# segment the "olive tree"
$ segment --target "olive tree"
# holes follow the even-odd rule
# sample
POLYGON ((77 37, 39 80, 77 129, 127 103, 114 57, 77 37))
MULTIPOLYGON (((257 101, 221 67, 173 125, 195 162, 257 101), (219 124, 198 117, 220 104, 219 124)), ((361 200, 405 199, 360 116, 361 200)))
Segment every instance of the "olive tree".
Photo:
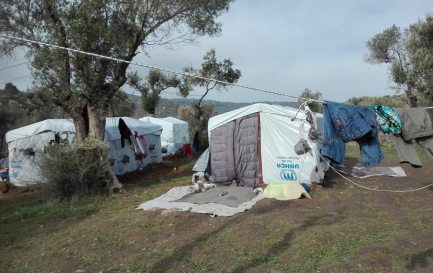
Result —
MULTIPOLYGON (((200 36, 214 36, 221 32, 221 24, 215 19, 228 9, 233 0, 85 0, 81 1, 65 0, 4 0, 0 6, 0 33, 16 36, 120 59, 130 61, 148 46, 169 45, 189 42, 200 36)), ((104 136, 105 120, 110 103, 117 92, 127 81, 127 71, 129 64, 53 48, 37 44, 4 39, 0 47, 2 54, 12 54, 17 47, 25 47, 32 66, 35 85, 50 92, 52 100, 71 116, 75 124, 77 141, 83 141, 89 134, 101 140, 104 136)))
POLYGON ((222 61, 218 61, 216 55, 216 49, 212 49, 207 52, 203 58, 203 62, 200 68, 187 67, 183 70, 189 74, 196 76, 197 77, 183 77, 183 82, 186 87, 183 88, 184 92, 182 93, 186 96, 193 87, 198 87, 204 89, 204 93, 200 97, 198 101, 192 105, 194 112, 194 117, 196 121, 196 125, 194 137, 197 146, 201 146, 201 141, 203 132, 206 128, 208 119, 205 114, 206 112, 202 104, 205 97, 213 90, 220 91, 227 90, 229 85, 237 82, 241 76, 241 70, 233 68, 234 63, 229 59, 225 59, 222 61), (208 80, 213 79, 215 80, 208 80))
POLYGON ((373 63, 382 63, 389 64, 390 72, 390 76, 399 91, 404 91, 408 99, 408 104, 412 107, 417 107, 419 98, 427 102, 428 105, 433 105, 433 16, 428 14, 424 20, 421 19, 417 22, 402 30, 398 26, 394 25, 377 34, 367 42, 369 53, 367 57, 367 61, 373 63))

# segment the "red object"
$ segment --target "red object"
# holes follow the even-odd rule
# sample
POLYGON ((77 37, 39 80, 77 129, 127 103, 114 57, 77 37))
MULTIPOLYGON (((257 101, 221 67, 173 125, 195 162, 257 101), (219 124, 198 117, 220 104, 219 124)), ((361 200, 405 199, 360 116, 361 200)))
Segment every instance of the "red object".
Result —
POLYGON ((183 147, 183 151, 186 157, 189 158, 192 156, 191 149, 191 145, 189 144, 184 144, 183 147))

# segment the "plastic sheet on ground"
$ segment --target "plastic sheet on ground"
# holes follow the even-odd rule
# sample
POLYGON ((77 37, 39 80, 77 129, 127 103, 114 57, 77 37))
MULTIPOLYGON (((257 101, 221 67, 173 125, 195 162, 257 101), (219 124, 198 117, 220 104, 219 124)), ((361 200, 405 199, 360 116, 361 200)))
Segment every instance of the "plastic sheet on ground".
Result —
POLYGON ((405 177, 407 176, 404 170, 399 166, 395 167, 354 167, 350 169, 343 169, 344 172, 349 174, 353 177, 360 178, 366 178, 374 176, 382 176, 401 177, 405 177))
POLYGON ((152 200, 143 203, 136 209, 149 210, 153 210, 162 209, 176 211, 189 211, 199 213, 208 214, 216 216, 232 216, 239 213, 244 212, 250 209, 259 201, 263 199, 263 195, 260 191, 255 198, 242 204, 237 207, 232 207, 220 204, 214 203, 199 204, 195 204, 184 202, 177 202, 175 201, 183 197, 188 194, 192 193, 191 186, 184 186, 182 187, 177 187, 172 189, 166 193, 152 200))

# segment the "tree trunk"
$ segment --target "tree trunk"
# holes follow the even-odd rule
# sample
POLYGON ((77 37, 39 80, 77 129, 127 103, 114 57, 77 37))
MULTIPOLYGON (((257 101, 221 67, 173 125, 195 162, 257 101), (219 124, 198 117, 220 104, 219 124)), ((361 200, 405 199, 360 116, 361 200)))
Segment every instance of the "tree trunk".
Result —
MULTIPOLYGON (((88 106, 87 109, 89 125, 89 136, 93 136, 102 141, 104 141, 105 135, 105 130, 106 120, 105 116, 99 113, 96 107, 92 106, 88 106)), ((123 185, 119 181, 116 176, 109 163, 108 158, 102 159, 107 163, 107 167, 109 171, 110 180, 108 181, 107 186, 110 195, 113 193, 114 189, 118 189, 122 192, 123 185)))
POLYGON ((77 143, 78 142, 83 142, 87 136, 89 131, 88 120, 87 112, 85 107, 81 108, 77 108, 73 109, 70 113, 74 123, 76 135, 75 135, 77 143))
POLYGON ((412 108, 418 107, 417 106, 417 98, 413 93, 411 88, 408 88, 408 90, 406 92, 407 97, 409 106, 412 108))
POLYGON ((408 98, 408 102, 410 107, 412 108, 416 108, 417 106, 417 97, 415 96, 411 96, 409 97, 408 98))
MULTIPOLYGON (((102 141, 104 141, 105 133, 105 126, 106 120, 104 116, 100 115, 95 107, 87 106, 81 108, 77 108, 72 111, 71 114, 74 122, 76 134, 76 138, 77 142, 81 142, 85 140, 88 136, 93 136, 102 141)), ((107 183, 107 189, 111 195, 115 189, 122 191, 123 185, 120 183, 108 162, 108 158, 100 158, 107 163, 107 167, 109 174, 110 179, 107 183)))
POLYGON ((91 136, 95 137, 100 140, 104 141, 105 133, 105 125, 106 121, 105 117, 99 114, 96 108, 97 107, 89 106, 88 105, 87 110, 89 122, 89 136, 91 136))

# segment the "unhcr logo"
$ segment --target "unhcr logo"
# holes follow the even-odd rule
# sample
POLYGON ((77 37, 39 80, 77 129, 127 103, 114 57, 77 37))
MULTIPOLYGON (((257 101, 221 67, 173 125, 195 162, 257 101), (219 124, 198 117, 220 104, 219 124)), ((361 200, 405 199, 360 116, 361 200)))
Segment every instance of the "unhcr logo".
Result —
POLYGON ((297 180, 297 176, 295 172, 292 170, 282 170, 280 173, 280 178, 285 181, 293 181, 297 180))
POLYGON ((299 169, 299 164, 287 163, 277 163, 277 168, 292 169, 299 169))

